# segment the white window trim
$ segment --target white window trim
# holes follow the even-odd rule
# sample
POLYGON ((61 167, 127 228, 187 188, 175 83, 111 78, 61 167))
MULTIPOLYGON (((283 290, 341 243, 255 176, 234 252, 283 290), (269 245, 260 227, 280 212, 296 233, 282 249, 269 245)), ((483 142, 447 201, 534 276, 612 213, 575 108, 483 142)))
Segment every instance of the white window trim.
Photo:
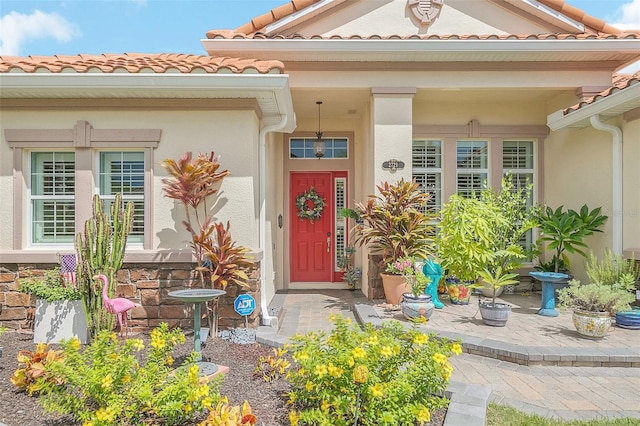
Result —
MULTIPOLYGON (((92 195, 96 193, 93 157, 93 150, 111 149, 116 150, 143 150, 145 165, 145 233, 143 245, 144 250, 151 250, 153 241, 153 153, 160 141, 161 129, 95 129, 86 121, 81 120, 71 129, 5 129, 5 138, 13 151, 13 163, 14 167, 13 184, 14 203, 13 208, 13 250, 17 251, 43 247, 33 247, 26 231, 30 225, 30 218, 24 218, 28 201, 26 179, 30 179, 29 168, 26 162, 25 150, 46 150, 50 151, 67 150, 75 150, 76 212, 76 234, 82 230, 85 222, 92 214, 92 195)), ((67 245, 61 246, 57 245, 54 247, 68 249, 67 245)))

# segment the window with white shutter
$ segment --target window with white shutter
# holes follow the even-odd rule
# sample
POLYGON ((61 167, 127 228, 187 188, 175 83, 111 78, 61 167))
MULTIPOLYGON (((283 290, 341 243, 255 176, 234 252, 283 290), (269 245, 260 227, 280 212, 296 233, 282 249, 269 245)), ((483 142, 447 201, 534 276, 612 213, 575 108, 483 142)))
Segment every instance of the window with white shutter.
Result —
POLYGON ((456 192, 465 197, 475 197, 479 195, 479 192, 487 187, 487 182, 489 169, 488 160, 488 141, 484 140, 458 140, 456 147, 457 160, 456 173, 456 192))
MULTIPOLYGON (((534 181, 535 162, 534 153, 534 141, 504 140, 502 149, 503 171, 503 176, 510 176, 514 185, 514 189, 531 188, 527 202, 527 206, 532 206, 534 202, 534 196, 535 192, 534 181)), ((533 240, 533 230, 530 230, 520 242, 525 249, 531 247, 533 240)))
POLYGON ((36 244, 73 244, 75 235, 75 203, 74 199, 75 189, 75 164, 73 152, 31 152, 31 186, 30 190, 31 224, 31 243, 36 244))
POLYGON ((442 157, 442 140, 429 139, 427 140, 414 140, 412 148, 412 178, 419 184, 422 191, 430 193, 431 196, 428 202, 428 207, 433 209, 438 212, 442 205, 442 174, 443 168, 442 157))
POLYGON ((100 196, 104 201, 107 212, 117 193, 121 193, 124 206, 130 201, 134 203, 134 217, 132 230, 129 237, 128 242, 142 244, 144 235, 144 173, 145 169, 143 152, 100 152, 99 171, 99 186, 100 196))

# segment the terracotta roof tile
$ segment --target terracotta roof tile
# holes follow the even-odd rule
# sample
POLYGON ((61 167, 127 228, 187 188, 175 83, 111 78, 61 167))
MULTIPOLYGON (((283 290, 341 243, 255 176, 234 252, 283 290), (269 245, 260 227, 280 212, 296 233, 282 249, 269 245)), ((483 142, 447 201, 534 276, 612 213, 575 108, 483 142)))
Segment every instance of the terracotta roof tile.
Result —
MULTIPOLYGON (((252 34, 264 29, 268 25, 294 13, 314 4, 321 0, 293 0, 275 8, 264 14, 254 18, 249 22, 235 29, 233 32, 243 34, 252 34)), ((207 38, 216 38, 208 36, 212 33, 218 34, 218 30, 214 30, 207 32, 207 38)))
POLYGON ((129 53, 127 54, 76 55, 30 56, 26 57, 0 56, 0 72, 9 72, 17 70, 29 73, 45 70, 54 73, 58 73, 68 70, 83 73, 96 69, 104 73, 123 71, 130 73, 139 73, 146 69, 156 73, 163 73, 176 70, 181 73, 201 72, 210 73, 216 73, 222 70, 227 70, 233 73, 256 72, 261 73, 284 72, 284 66, 282 62, 274 60, 267 60, 245 59, 185 54, 147 54, 129 53))
MULTIPOLYGON (((283 18, 314 4, 321 0, 293 0, 273 9, 269 12, 252 19, 251 21, 233 30, 237 34, 253 35, 262 31, 269 25, 283 18)), ((587 32, 593 32, 609 34, 620 34, 621 30, 610 25, 600 19, 587 14, 582 10, 571 5, 562 0, 537 0, 541 3, 583 24, 587 27, 587 32)), ((217 38, 219 34, 220 30, 211 30, 206 33, 207 38, 217 38)))
POLYGON ((563 0, 537 0, 541 3, 555 10, 564 14, 573 19, 598 32, 613 34, 617 34, 621 32, 620 30, 608 24, 604 21, 587 14, 582 10, 570 5, 563 0))
POLYGON ((475 34, 469 35, 451 34, 447 35, 419 35, 415 34, 406 36, 396 35, 383 36, 381 35, 372 35, 368 36, 354 35, 347 36, 333 35, 329 37, 325 37, 317 35, 307 37, 295 34, 289 36, 281 35, 270 36, 263 33, 246 34, 225 30, 212 30, 207 33, 207 38, 212 39, 220 38, 227 39, 269 39, 273 40, 284 39, 313 39, 336 40, 537 40, 568 40, 573 39, 577 40, 590 39, 640 39, 640 32, 627 32, 615 34, 603 33, 557 34, 508 34, 498 35, 494 34, 476 35, 475 34))
POLYGON ((640 84, 640 71, 639 71, 632 75, 628 74, 614 74, 612 80, 612 86, 596 95, 585 100, 577 104, 563 110, 563 115, 567 115, 595 102, 634 85, 636 84, 640 84))

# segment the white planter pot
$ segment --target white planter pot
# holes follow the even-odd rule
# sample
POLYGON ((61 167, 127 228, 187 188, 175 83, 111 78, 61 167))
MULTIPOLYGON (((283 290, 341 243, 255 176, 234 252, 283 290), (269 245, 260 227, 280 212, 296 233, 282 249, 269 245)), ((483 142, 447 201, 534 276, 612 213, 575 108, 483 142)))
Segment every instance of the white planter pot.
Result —
POLYGON ((67 301, 69 300, 61 301, 48 302, 39 298, 36 302, 36 308, 34 322, 34 343, 42 342, 47 343, 58 343, 62 340, 77 337, 82 344, 88 343, 88 331, 86 317, 81 300, 67 301))
POLYGON ((574 310, 572 317, 574 325, 579 335, 590 338, 603 338, 607 333, 611 326, 611 315, 607 312, 593 312, 578 310, 574 310))

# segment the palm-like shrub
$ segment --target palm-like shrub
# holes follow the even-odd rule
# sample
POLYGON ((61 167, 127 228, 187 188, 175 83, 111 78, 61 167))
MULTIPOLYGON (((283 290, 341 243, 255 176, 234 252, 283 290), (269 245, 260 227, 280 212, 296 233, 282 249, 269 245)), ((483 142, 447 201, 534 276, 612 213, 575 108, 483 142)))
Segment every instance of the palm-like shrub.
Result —
POLYGON ((566 253, 576 253, 586 258, 587 255, 584 250, 587 246, 583 239, 597 232, 602 232, 601 228, 609 217, 601 214, 601 206, 589 211, 588 205, 583 205, 578 212, 572 209, 564 210, 563 206, 553 209, 547 206, 542 209, 538 217, 541 233, 538 243, 546 243, 546 250, 553 252, 552 261, 547 265, 553 267, 553 272, 560 272, 561 267, 570 268, 570 260, 566 253))
POLYGON ((362 222, 356 224, 352 231, 355 243, 359 245, 367 245, 374 252, 379 253, 382 257, 382 269, 402 258, 425 259, 432 253, 432 246, 433 228, 430 224, 435 217, 426 204, 430 198, 430 194, 422 192, 416 182, 410 182, 403 179, 394 184, 385 182, 377 186, 379 195, 370 195, 366 203, 355 203, 356 217, 362 222))

